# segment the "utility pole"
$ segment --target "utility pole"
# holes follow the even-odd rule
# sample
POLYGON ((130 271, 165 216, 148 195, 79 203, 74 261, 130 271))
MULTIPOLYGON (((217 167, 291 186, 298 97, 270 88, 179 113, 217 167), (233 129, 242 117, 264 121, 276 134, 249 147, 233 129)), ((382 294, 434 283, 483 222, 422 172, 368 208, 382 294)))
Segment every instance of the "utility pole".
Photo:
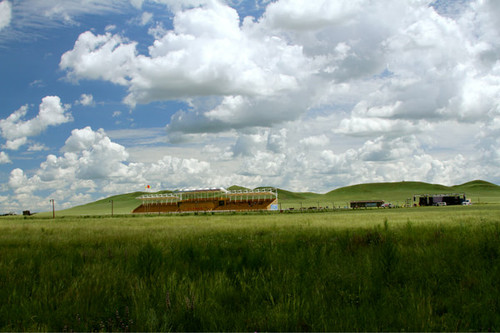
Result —
POLYGON ((111 206, 111 215, 113 218, 114 209, 113 204, 113 200, 110 200, 111 206))
POLYGON ((54 199, 52 199, 48 200, 52 203, 52 209, 53 215, 53 219, 55 219, 55 206, 54 199))

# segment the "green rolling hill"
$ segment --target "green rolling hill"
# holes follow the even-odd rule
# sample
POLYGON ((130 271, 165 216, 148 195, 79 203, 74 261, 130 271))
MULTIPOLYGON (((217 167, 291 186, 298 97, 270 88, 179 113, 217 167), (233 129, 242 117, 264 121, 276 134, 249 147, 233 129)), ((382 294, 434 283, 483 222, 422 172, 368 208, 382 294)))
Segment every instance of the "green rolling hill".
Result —
MULTIPOLYGON (((500 186, 481 180, 476 180, 459 185, 449 187, 442 185, 408 181, 402 182, 374 183, 360 184, 339 188, 323 194, 308 192, 293 192, 281 189, 278 190, 279 201, 282 209, 294 208, 323 207, 346 207, 351 200, 382 200, 398 205, 403 205, 407 202, 413 204, 413 195, 418 194, 465 193, 467 197, 471 199, 474 204, 481 203, 500 203, 500 186)), ((112 205, 114 214, 128 214, 142 202, 136 198, 145 192, 135 192, 110 197, 90 203, 57 212, 57 216, 96 215, 111 215, 112 205)), ((247 189, 239 186, 233 186, 228 189, 247 189)), ((154 193, 165 193, 169 191, 162 191, 154 193)), ((43 215, 48 213, 40 213, 43 215)))
POLYGON ((353 200, 383 200, 396 205, 413 204, 413 195, 422 194, 454 193, 457 191, 446 186, 437 184, 430 184, 422 182, 395 182, 391 183, 374 183, 362 184, 345 187, 328 192, 325 196, 337 201, 346 202, 353 200))
POLYGON ((465 193, 467 197, 476 203, 480 202, 487 203, 500 203, 500 186, 480 180, 476 180, 461 185, 451 186, 446 186, 438 184, 432 184, 421 182, 404 182, 382 183, 372 183, 349 186, 337 189, 329 192, 325 194, 325 198, 342 202, 347 202, 353 200, 383 200, 397 205, 412 204, 414 195, 423 194, 465 193))

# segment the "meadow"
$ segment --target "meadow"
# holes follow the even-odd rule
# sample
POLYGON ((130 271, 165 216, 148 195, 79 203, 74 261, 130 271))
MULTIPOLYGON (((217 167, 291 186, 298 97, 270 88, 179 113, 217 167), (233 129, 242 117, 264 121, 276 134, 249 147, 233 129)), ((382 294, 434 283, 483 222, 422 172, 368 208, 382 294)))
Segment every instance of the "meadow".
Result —
POLYGON ((149 216, 67 216, 54 219, 39 217, 3 217, 0 221, 0 331, 402 331, 500 331, 500 292, 497 284, 500 279, 500 204, 470 206, 351 210, 309 213, 201 214, 149 216))
MULTIPOLYGON (((413 206, 413 195, 421 194, 466 193, 467 197, 474 203, 493 203, 500 204, 500 186, 480 180, 476 180, 463 184, 449 187, 437 184, 431 184, 420 182, 401 182, 361 184, 339 188, 322 194, 307 192, 294 192, 278 189, 279 208, 285 210, 292 209, 296 210, 314 208, 342 209, 348 207, 351 200, 383 200, 396 206, 413 206)), ((156 194, 165 193, 170 191, 161 191, 157 192, 134 192, 112 196, 83 205, 61 210, 56 206, 56 216, 87 216, 120 214, 125 215, 129 214, 142 202, 136 198, 144 194, 156 194)), ((47 201, 47 212, 37 212, 38 217, 52 217, 51 204, 47 201)), ((238 186, 232 186, 227 189, 246 189, 238 186)), ((30 210, 29 205, 23 209, 30 210)))

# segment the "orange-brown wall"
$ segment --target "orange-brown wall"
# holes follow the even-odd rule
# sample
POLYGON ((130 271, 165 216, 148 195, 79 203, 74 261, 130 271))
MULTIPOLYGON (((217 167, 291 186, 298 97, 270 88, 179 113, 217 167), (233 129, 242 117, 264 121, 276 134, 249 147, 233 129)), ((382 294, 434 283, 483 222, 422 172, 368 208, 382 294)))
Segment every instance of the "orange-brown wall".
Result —
POLYGON ((223 205, 219 205, 219 200, 213 201, 194 201, 194 200, 176 203, 154 203, 142 204, 131 212, 134 213, 157 213, 180 212, 207 211, 241 211, 264 210, 268 210, 271 204, 276 203, 277 199, 261 199, 263 200, 243 201, 225 201, 223 205))

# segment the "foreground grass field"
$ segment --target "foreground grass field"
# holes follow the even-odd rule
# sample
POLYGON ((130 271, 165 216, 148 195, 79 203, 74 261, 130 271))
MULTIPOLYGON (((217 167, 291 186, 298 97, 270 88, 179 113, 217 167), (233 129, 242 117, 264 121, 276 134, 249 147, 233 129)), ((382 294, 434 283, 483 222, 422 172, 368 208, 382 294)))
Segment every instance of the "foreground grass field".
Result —
POLYGON ((167 216, 98 218, 70 217, 54 219, 30 218, 1 218, 0 224, 0 331, 348 331, 429 331, 500 330, 500 205, 489 204, 466 207, 437 207, 398 209, 382 209, 320 213, 167 216))

